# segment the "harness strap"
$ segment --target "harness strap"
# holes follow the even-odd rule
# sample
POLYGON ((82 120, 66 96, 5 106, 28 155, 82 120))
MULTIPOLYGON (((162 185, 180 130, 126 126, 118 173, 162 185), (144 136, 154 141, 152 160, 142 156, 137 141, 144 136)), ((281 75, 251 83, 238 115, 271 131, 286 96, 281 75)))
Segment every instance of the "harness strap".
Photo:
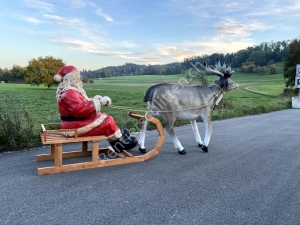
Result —
POLYGON ((214 96, 214 104, 212 108, 212 110, 214 110, 216 105, 217 99, 219 94, 222 90, 218 85, 214 84, 213 85, 217 86, 220 90, 220 91, 217 95, 215 92, 213 87, 211 86, 209 86, 209 88, 213 94, 214 96))
POLYGON ((219 96, 214 92, 214 90, 212 86, 211 85, 209 88, 215 97, 215 98, 219 96))

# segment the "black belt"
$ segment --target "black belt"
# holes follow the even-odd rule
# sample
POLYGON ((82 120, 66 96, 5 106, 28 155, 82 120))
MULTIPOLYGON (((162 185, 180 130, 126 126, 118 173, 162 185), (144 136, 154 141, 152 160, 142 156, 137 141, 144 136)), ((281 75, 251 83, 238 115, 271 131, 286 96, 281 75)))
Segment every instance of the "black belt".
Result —
POLYGON ((81 121, 86 119, 89 117, 77 118, 71 115, 69 116, 60 116, 61 120, 64 121, 81 121))

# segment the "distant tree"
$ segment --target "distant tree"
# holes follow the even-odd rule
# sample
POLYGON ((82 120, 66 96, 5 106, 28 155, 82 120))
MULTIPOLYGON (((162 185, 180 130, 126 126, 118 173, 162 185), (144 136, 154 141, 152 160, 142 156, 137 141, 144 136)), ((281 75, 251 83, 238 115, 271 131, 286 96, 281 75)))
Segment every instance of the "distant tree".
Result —
POLYGON ((247 61, 252 62, 254 62, 255 65, 257 65, 261 66, 266 65, 266 61, 265 52, 261 51, 252 51, 250 55, 249 56, 247 61))
POLYGON ((83 77, 82 80, 83 83, 87 83, 89 81, 88 77, 83 77))
POLYGON ((4 70, 0 69, 0 79, 1 81, 10 82, 16 82, 18 80, 24 80, 26 73, 27 72, 26 67, 22 67, 20 66, 14 65, 12 69, 10 70, 9 71, 6 67, 4 70))
POLYGON ((34 59, 30 60, 28 65, 27 68, 27 73, 25 78, 26 82, 34 86, 38 86, 42 84, 43 84, 48 87, 48 90, 51 86, 55 85, 55 82, 53 78, 57 73, 60 68, 64 65, 65 65, 62 60, 63 59, 56 59, 51 56, 46 56, 45 58, 41 57, 34 59))
POLYGON ((2 69, 2 73, 0 79, 1 77, 1 81, 5 81, 7 83, 10 79, 10 69, 9 71, 6 67, 3 71, 2 69))
POLYGON ((90 84, 94 84, 94 80, 90 80, 88 81, 90 84))
POLYGON ((285 62, 284 63, 284 74, 283 74, 285 81, 285 86, 288 87, 294 87, 295 83, 296 69, 296 65, 299 64, 300 64, 300 38, 296 39, 294 39, 289 45, 289 56, 285 62))
POLYGON ((104 70, 101 70, 100 75, 101 78, 105 78, 106 76, 106 74, 104 70))
POLYGON ((275 65, 272 65, 270 68, 270 74, 276 74, 277 69, 275 65))
POLYGON ((10 70, 11 76, 15 79, 22 79, 22 80, 26 77, 27 73, 27 69, 26 67, 22 67, 17 65, 14 65, 12 69, 10 70))

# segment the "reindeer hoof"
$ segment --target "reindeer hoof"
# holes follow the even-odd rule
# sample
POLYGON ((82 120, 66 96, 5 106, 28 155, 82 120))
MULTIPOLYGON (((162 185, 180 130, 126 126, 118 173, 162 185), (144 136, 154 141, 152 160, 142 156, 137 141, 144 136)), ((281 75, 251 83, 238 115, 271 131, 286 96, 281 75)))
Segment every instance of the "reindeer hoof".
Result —
POLYGON ((147 152, 145 148, 140 148, 139 146, 139 151, 142 153, 146 153, 147 152))
POLYGON ((198 143, 198 147, 202 148, 203 144, 198 143))
POLYGON ((178 153, 182 155, 186 154, 186 152, 184 148, 183 150, 179 151, 181 150, 178 150, 178 153))
POLYGON ((208 147, 204 145, 203 144, 202 149, 204 152, 208 152, 208 147))

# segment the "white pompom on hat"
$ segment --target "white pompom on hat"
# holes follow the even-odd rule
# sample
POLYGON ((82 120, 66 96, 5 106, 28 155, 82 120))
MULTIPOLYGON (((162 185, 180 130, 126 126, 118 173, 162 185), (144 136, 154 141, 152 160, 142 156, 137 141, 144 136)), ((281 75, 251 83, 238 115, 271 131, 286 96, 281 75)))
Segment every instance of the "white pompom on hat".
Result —
POLYGON ((54 76, 54 80, 58 82, 61 82, 62 81, 64 76, 67 74, 71 72, 73 72, 77 70, 74 66, 68 65, 70 66, 63 66, 59 69, 58 73, 54 76))

